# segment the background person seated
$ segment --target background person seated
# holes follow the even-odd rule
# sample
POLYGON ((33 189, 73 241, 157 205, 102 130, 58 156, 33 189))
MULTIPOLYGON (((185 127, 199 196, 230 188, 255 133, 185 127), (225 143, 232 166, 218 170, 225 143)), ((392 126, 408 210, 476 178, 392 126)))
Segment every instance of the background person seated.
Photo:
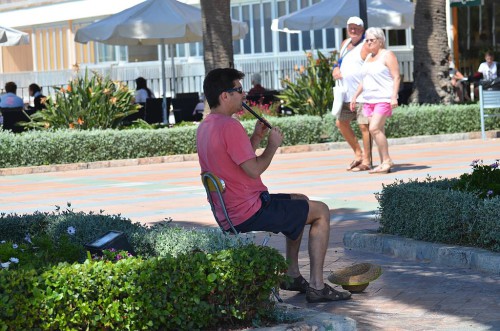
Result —
POLYGON ((451 83, 454 89, 455 97, 455 102, 470 101, 470 97, 467 93, 467 89, 463 83, 468 81, 461 72, 456 69, 453 61, 450 54, 449 59, 449 76, 451 80, 451 83))
POLYGON ((194 119, 194 121, 200 122, 203 118, 203 116, 205 105, 204 100, 205 102, 205 100, 203 93, 200 97, 199 101, 195 107, 192 113, 192 115, 194 119))
POLYGON ((485 62, 481 63, 477 71, 477 72, 482 74, 482 79, 487 80, 492 80, 497 78, 498 76, 498 70, 499 66, 498 66, 496 61, 494 61, 494 56, 493 52, 489 51, 485 53, 485 62))
POLYGON ((260 95, 266 92, 266 90, 261 84, 261 75, 258 73, 254 73, 251 80, 251 84, 254 86, 248 91, 247 95, 249 96, 260 95))
POLYGON ((135 103, 145 105, 146 101, 146 99, 155 97, 152 91, 147 87, 147 83, 146 79, 142 77, 139 77, 135 80, 136 84, 135 99, 135 103))
POLYGON ((0 108, 24 108, 24 104, 23 99, 22 99, 16 95, 17 87, 17 85, 13 82, 7 82, 5 85, 5 89, 6 93, 0 97, 0 108))
POLYGON ((41 89, 39 85, 38 85, 34 83, 30 85, 29 86, 29 95, 34 98, 34 106, 28 109, 29 113, 33 113, 42 109, 46 109, 46 97, 41 93, 41 89))

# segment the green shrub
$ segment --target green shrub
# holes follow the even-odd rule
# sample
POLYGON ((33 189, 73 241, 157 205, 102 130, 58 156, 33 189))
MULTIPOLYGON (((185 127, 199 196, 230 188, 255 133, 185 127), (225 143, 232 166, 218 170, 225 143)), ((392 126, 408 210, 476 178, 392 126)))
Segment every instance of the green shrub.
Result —
POLYGON ((498 160, 490 165, 484 165, 482 160, 474 160, 472 163, 473 170, 471 174, 462 174, 457 182, 453 187, 453 189, 469 192, 476 193, 479 198, 492 198, 496 196, 500 196, 500 177, 499 160, 498 160))
POLYGON ((25 124, 27 128, 48 129, 58 129, 65 128, 86 130, 87 129, 100 129, 115 128, 119 126, 125 117, 138 111, 139 105, 133 103, 134 93, 128 89, 127 85, 121 82, 112 81, 109 77, 102 77, 95 71, 91 77, 86 69, 83 77, 79 76, 70 81, 66 87, 53 87, 55 94, 55 98, 49 97, 45 104, 47 108, 33 114, 31 117, 32 121, 25 124))
POLYGON ((284 101, 284 105, 292 109, 298 114, 317 115, 322 116, 331 111, 333 96, 332 90, 334 85, 334 80, 331 71, 333 66, 336 62, 337 56, 337 52, 332 52, 329 57, 325 56, 318 50, 316 59, 311 52, 306 53, 307 59, 306 67, 295 68, 296 74, 295 83, 288 78, 283 79, 282 82, 285 88, 278 97, 284 101))
MULTIPOLYGON (((0 168, 100 161, 196 153, 196 125, 181 127, 153 129, 108 130, 78 130, 34 131, 18 134, 0 130, 0 168)), ((478 105, 455 105, 446 107, 440 106, 407 106, 396 109, 393 116, 387 120, 386 135, 391 138, 448 133, 471 132, 480 130, 478 105)), ((282 146, 327 142, 344 141, 335 125, 335 119, 330 113, 323 117, 303 115, 284 117, 267 117, 272 126, 279 126, 285 134, 282 146)), ((486 123, 486 130, 500 129, 500 118, 491 118, 486 123)), ((241 121, 248 133, 253 131, 255 119, 241 121)), ((354 129, 360 138, 358 126, 352 123, 354 129)))
POLYGON ((412 180, 406 182, 400 181, 387 185, 383 185, 382 191, 376 195, 379 205, 380 232, 426 241, 457 245, 474 246, 500 252, 500 218, 500 196, 485 200, 478 197, 476 193, 464 192, 452 189, 457 183, 458 179, 436 179, 428 178, 424 181, 412 180))
POLYGON ((220 325, 236 325, 265 315, 272 304, 268 294, 282 279, 286 264, 283 257, 273 248, 251 245, 244 247, 207 254, 201 252, 180 255, 176 258, 167 257, 144 260, 137 258, 124 259, 115 263, 87 261, 83 264, 61 264, 48 270, 0 270, 0 329, 22 330, 38 328, 52 330, 88 329, 147 330, 173 329, 184 330, 197 330, 220 325))
MULTIPOLYGON (((172 225, 168 222, 163 222, 150 227, 138 223, 133 223, 129 220, 118 215, 111 215, 92 213, 74 212, 70 209, 60 210, 54 212, 46 213, 37 212, 33 214, 20 215, 14 214, 4 214, 0 216, 0 241, 4 240, 19 244, 26 243, 25 237, 29 236, 31 240, 35 241, 46 236, 53 242, 57 243, 67 239, 70 243, 83 248, 84 244, 90 243, 100 236, 111 230, 119 231, 124 233, 137 254, 144 257, 167 256, 176 256, 195 251, 210 253, 230 248, 245 246, 251 242, 253 238, 242 235, 239 237, 231 236, 221 232, 218 228, 187 229, 172 225)), ((80 260, 86 257, 85 251, 80 250, 80 260)))

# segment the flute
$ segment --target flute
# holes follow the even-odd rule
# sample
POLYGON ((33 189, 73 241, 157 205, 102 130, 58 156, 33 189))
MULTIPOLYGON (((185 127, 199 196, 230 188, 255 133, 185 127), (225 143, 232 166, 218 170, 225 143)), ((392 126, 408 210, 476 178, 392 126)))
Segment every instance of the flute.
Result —
POLYGON ((254 111, 245 103, 243 101, 242 106, 247 110, 261 122, 265 124, 269 129, 272 129, 272 127, 265 119, 260 116, 254 111))

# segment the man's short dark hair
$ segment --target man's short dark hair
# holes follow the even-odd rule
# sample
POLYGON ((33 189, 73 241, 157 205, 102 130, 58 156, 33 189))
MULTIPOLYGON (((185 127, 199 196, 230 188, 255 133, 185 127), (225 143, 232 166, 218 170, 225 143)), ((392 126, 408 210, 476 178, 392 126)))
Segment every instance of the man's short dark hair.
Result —
POLYGON ((226 90, 234 87, 234 81, 243 79, 245 75, 241 72, 235 69, 231 68, 217 68, 219 69, 214 69, 207 74, 204 80, 203 87, 205 97, 210 108, 213 108, 219 106, 219 97, 222 92, 226 90))
POLYGON ((16 94, 17 89, 17 85, 13 82, 7 82, 5 85, 5 91, 8 93, 12 93, 16 94))

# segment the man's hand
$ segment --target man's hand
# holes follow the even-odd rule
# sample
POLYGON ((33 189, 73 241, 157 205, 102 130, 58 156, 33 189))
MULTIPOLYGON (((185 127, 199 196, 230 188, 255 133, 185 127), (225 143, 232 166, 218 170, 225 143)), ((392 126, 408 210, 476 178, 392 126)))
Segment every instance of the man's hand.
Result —
POLYGON ((272 148, 277 149, 281 144, 283 140, 283 134, 280 129, 279 127, 273 127, 271 131, 270 132, 268 142, 268 146, 272 148))
POLYGON ((337 80, 342 79, 342 75, 339 67, 335 67, 332 72, 332 75, 335 80, 337 80))
POLYGON ((265 136, 267 134, 268 128, 264 123, 258 120, 257 119, 254 130, 253 135, 255 135, 262 140, 265 136))

